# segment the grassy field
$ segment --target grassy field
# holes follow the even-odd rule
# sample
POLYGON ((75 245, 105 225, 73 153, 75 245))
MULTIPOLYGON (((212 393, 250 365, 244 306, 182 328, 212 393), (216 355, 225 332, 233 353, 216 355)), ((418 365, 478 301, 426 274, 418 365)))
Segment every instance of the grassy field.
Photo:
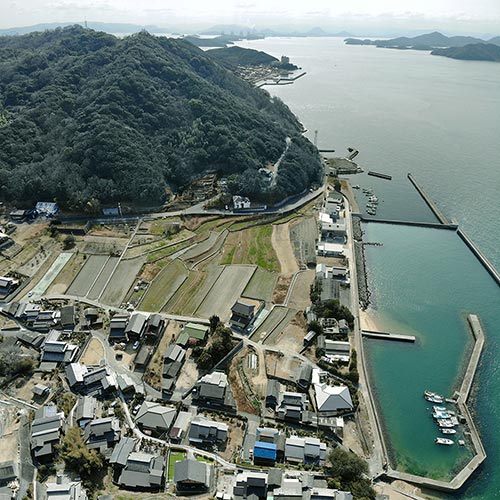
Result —
POLYGON ((145 294, 140 304, 140 309, 153 312, 159 311, 170 299, 186 279, 188 275, 188 271, 180 260, 176 259, 166 265, 155 278, 152 282, 149 288, 145 294))
POLYGON ((172 451, 174 452, 170 452, 169 456, 168 469, 168 476, 167 480, 169 481, 173 480, 174 476, 175 461, 183 461, 186 457, 186 453, 183 451, 172 451))
POLYGON ((266 301, 271 301, 278 277, 277 273, 271 272, 258 267, 243 292, 243 295, 247 297, 258 299, 266 301))
POLYGON ((226 240, 223 250, 222 264, 253 264, 261 267, 269 271, 280 271, 280 264, 272 245, 271 240, 273 226, 269 223, 268 225, 258 226, 244 230, 230 233, 226 240))

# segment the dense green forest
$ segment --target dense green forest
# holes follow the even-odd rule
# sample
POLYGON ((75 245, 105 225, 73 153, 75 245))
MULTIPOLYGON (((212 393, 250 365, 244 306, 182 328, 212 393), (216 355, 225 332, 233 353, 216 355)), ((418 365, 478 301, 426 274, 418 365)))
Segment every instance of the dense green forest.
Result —
POLYGON ((275 199, 299 192, 321 178, 321 166, 317 150, 300 134, 301 126, 295 117, 281 101, 241 80, 187 41, 153 36, 144 32, 121 39, 107 34, 74 26, 66 28, 14 37, 0 37, 0 199, 25 204, 35 199, 56 200, 71 209, 80 209, 94 198, 102 202, 125 201, 152 206, 164 201, 167 187, 176 191, 209 169, 235 175, 234 190, 263 199, 275 199), (278 159, 284 150, 286 136, 292 137, 292 145, 280 168, 277 186, 272 193, 266 191, 266 182, 256 172, 261 167, 278 159))
POLYGON ((232 66, 257 66, 262 65, 267 66, 271 66, 292 71, 298 69, 298 67, 289 63, 283 63, 278 59, 265 52, 252 49, 244 48, 237 46, 233 46, 229 47, 219 48, 208 50, 207 54, 222 63, 232 66))
POLYGON ((478 43, 464 46, 465 47, 454 47, 443 49, 436 49, 431 52, 432 55, 439 55, 455 59, 466 60, 500 62, 500 46, 494 44, 478 43))

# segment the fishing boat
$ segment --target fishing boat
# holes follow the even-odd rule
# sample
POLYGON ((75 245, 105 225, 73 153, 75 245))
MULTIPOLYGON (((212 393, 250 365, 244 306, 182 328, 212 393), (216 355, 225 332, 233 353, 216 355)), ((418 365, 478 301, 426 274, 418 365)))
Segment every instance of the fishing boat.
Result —
POLYGON ((352 188, 355 189, 360 189, 360 186, 358 185, 353 185, 352 188))
POLYGON ((446 438, 437 437, 435 440, 435 442, 436 444, 445 445, 449 446, 454 444, 454 441, 450 439, 446 438))
POLYGON ((432 415, 432 416, 435 420, 446 419, 450 419, 452 415, 450 413, 444 412, 434 412, 432 415))
POLYGON ((438 426, 441 428, 452 428, 456 426, 457 424, 453 421, 450 419, 441 419, 437 421, 438 426))
POLYGON ((379 200, 378 199, 375 195, 373 195, 369 197, 369 201, 376 204, 379 200))
POLYGON ((447 434, 451 435, 452 434, 456 434, 456 430, 452 428, 441 428, 440 430, 442 434, 447 434))
POLYGON ((427 401, 438 404, 442 404, 444 401, 444 397, 441 395, 434 393, 430 391, 425 391, 424 393, 424 397, 427 401))
POLYGON ((433 406, 432 408, 434 412, 444 412, 448 411, 446 407, 440 406, 433 406))

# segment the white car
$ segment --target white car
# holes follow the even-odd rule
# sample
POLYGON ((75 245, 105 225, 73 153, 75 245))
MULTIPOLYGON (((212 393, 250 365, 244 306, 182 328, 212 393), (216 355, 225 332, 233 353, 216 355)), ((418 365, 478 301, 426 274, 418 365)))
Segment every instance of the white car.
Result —
POLYGON ((132 347, 134 349, 132 350, 137 350, 139 348, 140 344, 140 342, 139 341, 135 341, 132 347))

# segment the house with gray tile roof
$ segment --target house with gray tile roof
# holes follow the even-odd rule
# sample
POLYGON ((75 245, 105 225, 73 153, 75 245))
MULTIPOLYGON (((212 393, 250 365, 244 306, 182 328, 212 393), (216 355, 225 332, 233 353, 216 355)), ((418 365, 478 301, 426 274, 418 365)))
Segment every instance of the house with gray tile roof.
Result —
POLYGON ((140 490, 160 490, 164 482, 164 457, 145 453, 133 452, 128 456, 125 467, 122 470, 117 482, 121 487, 140 490))
POLYGON ((58 475, 55 482, 51 482, 45 483, 46 497, 47 500, 86 500, 87 496, 85 490, 84 490, 80 481, 69 481, 68 479, 58 475))
POLYGON ((84 395, 86 396, 79 396, 77 402, 76 411, 75 409, 74 417, 79 426, 83 429, 86 425, 96 417, 97 411, 97 399, 91 396, 84 395))
POLYGON ((55 448, 59 443, 64 430, 65 418, 63 412, 57 412, 57 407, 54 405, 47 405, 36 410, 34 419, 31 424, 31 428, 30 441, 32 454, 35 462, 43 463, 52 462, 54 458, 55 448))
POLYGON ((119 420, 114 417, 107 417, 105 418, 100 418, 89 422, 84 429, 83 438, 89 449, 96 449, 105 455, 111 455, 111 450, 119 440, 121 435, 120 424, 119 420))
POLYGON ((220 443, 224 443, 227 441, 229 429, 226 423, 219 422, 210 420, 202 416, 197 416, 191 423, 189 434, 189 443, 205 446, 220 443))
POLYGON ((113 450, 112 454, 109 461, 111 465, 119 467, 125 467, 129 456, 135 449, 137 441, 135 438, 126 437, 122 437, 120 441, 116 445, 113 450))
POLYGON ((176 462, 174 466, 174 482, 178 493, 191 493, 206 492, 212 490, 214 479, 214 473, 213 466, 205 462, 201 462, 195 459, 188 458, 184 460, 176 462))
POLYGON ((159 435, 168 432, 173 423, 177 413, 175 408, 171 406, 166 406, 156 402, 144 401, 139 410, 136 416, 136 424, 143 430, 149 430, 159 435))

